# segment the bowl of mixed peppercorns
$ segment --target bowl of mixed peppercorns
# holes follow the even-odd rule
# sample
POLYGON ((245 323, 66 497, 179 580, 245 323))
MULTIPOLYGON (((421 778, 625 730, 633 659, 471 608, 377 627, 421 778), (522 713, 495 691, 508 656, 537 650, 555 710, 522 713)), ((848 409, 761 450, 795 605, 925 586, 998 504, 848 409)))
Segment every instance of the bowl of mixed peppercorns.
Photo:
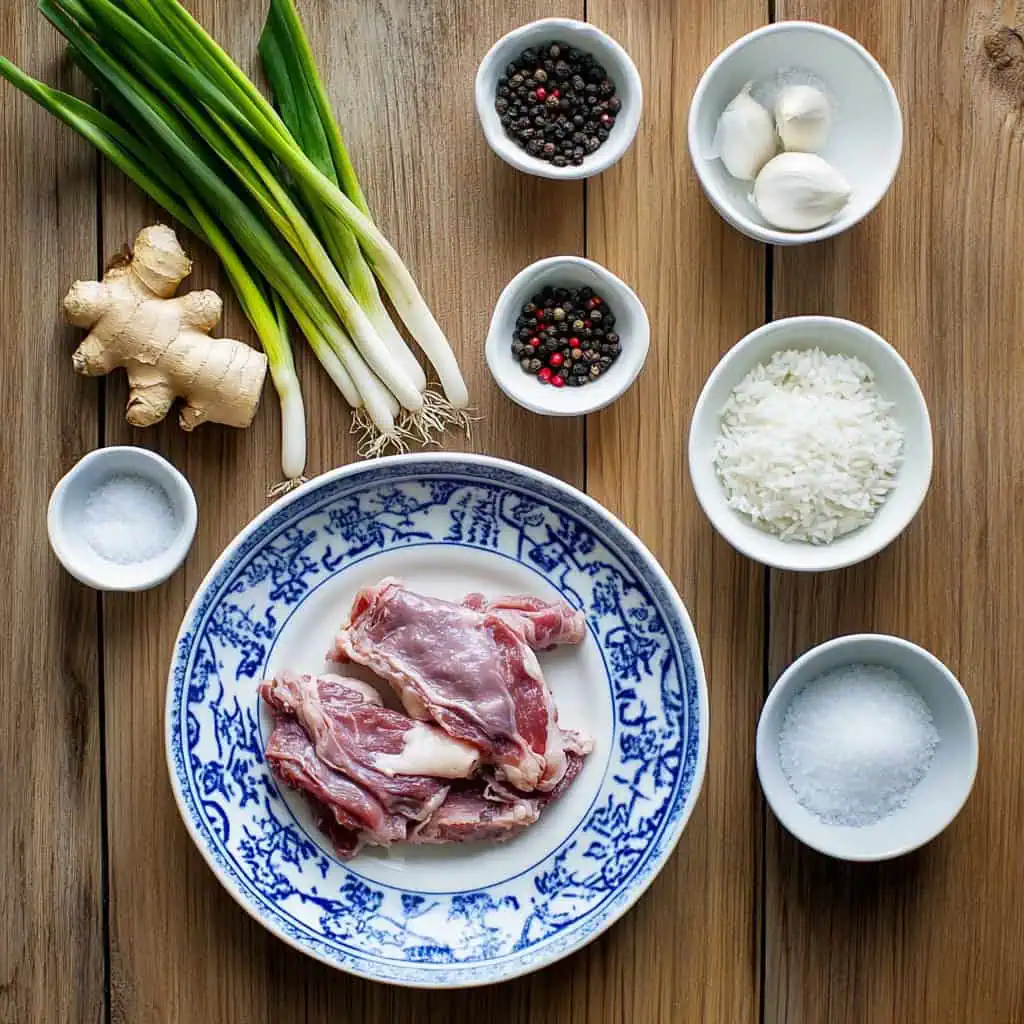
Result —
POLYGON ((496 304, 486 344, 486 361, 498 385, 514 402, 538 414, 557 416, 585 415, 607 406, 630 387, 644 366, 649 347, 650 325, 642 303, 630 287, 598 263, 577 257, 552 257, 526 267, 507 285, 496 304))
POLYGON ((599 173, 619 160, 635 138, 642 106, 642 87, 636 66, 622 47, 594 25, 568 19, 543 19, 508 33, 491 48, 481 63, 476 77, 475 98, 480 121, 489 144, 502 159, 525 172, 549 178, 582 179, 599 173))

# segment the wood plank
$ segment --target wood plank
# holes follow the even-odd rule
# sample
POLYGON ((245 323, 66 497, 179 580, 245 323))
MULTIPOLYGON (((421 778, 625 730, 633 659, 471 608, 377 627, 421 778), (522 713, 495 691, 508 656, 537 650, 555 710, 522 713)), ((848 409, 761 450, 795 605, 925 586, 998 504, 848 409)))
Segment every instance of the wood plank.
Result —
MULTIPOLYGON (((409 1019, 477 1020, 481 1012, 495 1020, 524 1020, 528 993, 424 997, 357 981, 310 960, 263 931, 227 896, 192 845, 177 815, 166 776, 163 748, 164 683, 173 638, 189 598, 221 548, 264 504, 264 488, 277 469, 277 416, 273 394, 268 390, 255 424, 245 433, 207 426, 186 438, 172 422, 140 433, 122 423, 124 384, 111 383, 106 422, 109 441, 154 446, 185 471, 197 492, 200 528, 185 570, 153 593, 105 600, 113 1010, 114 1021, 334 1021, 341 1018, 382 1024, 409 1019)), ((380 222, 411 268, 458 352, 480 415, 468 447, 529 463, 575 482, 582 482, 582 425, 568 423, 555 438, 544 423, 510 404, 490 381, 481 355, 491 309, 503 285, 523 264, 551 252, 580 252, 583 244, 582 186, 560 187, 516 174, 490 153, 478 129, 471 101, 476 63, 494 39, 513 26, 552 11, 537 0, 491 5, 408 5, 401 1, 353 3, 299 3, 341 125, 380 222)), ((353 459, 347 410, 308 352, 300 347, 298 357, 310 428, 310 472, 319 472, 353 459)), ((201 0, 190 7, 223 45, 251 68, 263 7, 237 0, 201 0)), ((114 251, 157 215, 117 175, 108 174, 103 189, 104 252, 114 251)), ((209 253, 196 249, 197 265, 189 287, 215 286, 227 300, 223 333, 253 339, 209 253)), ((560 4, 561 12, 580 14, 581 3, 560 4)), ((449 446, 468 446, 454 436, 449 446)))
MULTIPOLYGON (((937 450, 932 491, 918 519, 890 549, 864 566, 822 577, 772 576, 771 665, 773 679, 798 652, 834 634, 870 629, 903 635, 933 650, 959 675, 975 706, 981 738, 981 767, 975 793, 953 827, 923 851, 892 864, 862 867, 834 863, 804 849, 770 820, 767 838, 766 1021, 894 1022, 1013 1021, 1024 1019, 1024 907, 1011 896, 1024 886, 1024 863, 1016 847, 1024 816, 1021 788, 1024 693, 1013 683, 1024 658, 1024 640, 1014 612, 1024 598, 1024 538, 1018 510, 1022 484, 1019 453, 1024 431, 1019 414, 1024 362, 1018 335, 1024 308, 1019 272, 1024 226, 1021 208, 1021 37, 1002 32, 1006 65, 995 69, 984 51, 985 36, 999 26, 998 4, 961 0, 944 4, 822 0, 777 0, 779 18, 809 18, 836 25, 862 41, 887 68, 903 104, 907 136, 902 168, 889 198, 865 223, 834 243, 776 253, 776 314, 830 312, 865 322, 893 342, 914 368, 929 402, 937 450)), ((1012 4, 1002 6, 1013 26, 1012 4)))
POLYGON ((694 499, 684 458, 690 415, 704 381, 721 354, 763 319, 764 250, 726 227, 701 193, 686 152, 686 122, 690 97, 704 68, 730 41, 761 23, 765 5, 753 0, 694 5, 665 0, 636 4, 589 0, 588 17, 618 39, 634 57, 644 81, 645 107, 638 141, 621 164, 588 184, 588 254, 635 286, 652 319, 652 350, 645 372, 628 395, 588 422, 588 491, 622 517, 653 550, 678 587, 692 614, 702 645, 711 696, 711 756, 703 796, 672 860, 635 910, 580 958, 589 964, 588 1006, 594 1021, 726 1021, 736 1024, 757 1020, 759 980, 760 810, 753 778, 753 731, 761 698, 763 571, 735 554, 713 532, 694 499))
MULTIPOLYGON (((70 358, 78 333, 64 326, 59 304, 76 275, 92 276, 96 263, 95 160, 87 145, 37 106, 5 84, 0 89, 5 114, 0 119, 0 307, 4 312, 4 368, 0 378, 0 405, 6 411, 1 449, 0 556, 5 578, 0 593, 0 696, 4 709, 0 755, 2 842, 0 846, 0 1020, 24 1022, 102 1020, 104 975, 101 838, 99 693, 96 596, 66 574, 48 547, 46 527, 47 501, 56 481, 97 442, 96 389, 73 373, 70 358)), ((62 61, 55 34, 29 5, 16 5, 0 21, 0 51, 37 77, 69 87, 73 74, 62 61)))

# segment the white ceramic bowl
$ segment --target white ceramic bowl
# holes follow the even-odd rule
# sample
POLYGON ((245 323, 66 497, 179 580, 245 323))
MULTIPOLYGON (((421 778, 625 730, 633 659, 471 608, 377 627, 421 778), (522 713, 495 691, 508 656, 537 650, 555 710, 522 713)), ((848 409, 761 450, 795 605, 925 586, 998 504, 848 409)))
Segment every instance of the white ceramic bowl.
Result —
POLYGON ((769 244, 790 245, 817 241, 843 232, 861 220, 881 201, 896 174, 902 150, 903 128, 899 102, 890 81, 877 61, 855 40, 833 28, 812 22, 779 22, 751 32, 728 47, 710 65, 699 82, 689 109, 688 139, 691 158, 705 193, 724 219, 747 236, 769 244), (763 219, 749 199, 753 183, 735 180, 712 154, 716 126, 723 109, 749 81, 765 91, 769 103, 781 71, 794 80, 807 75, 824 83, 832 103, 832 123, 827 141, 820 155, 841 172, 853 188, 850 202, 831 223, 812 231, 794 232, 775 229, 763 219))
POLYGON ((511 165, 527 173, 551 179, 574 180, 594 176, 616 163, 628 149, 636 135, 642 108, 642 85, 636 66, 623 48, 609 36, 591 24, 571 19, 549 18, 532 22, 505 35, 492 46, 479 65, 475 82, 475 99, 478 115, 487 141, 496 154, 511 165), (608 72, 622 106, 607 139, 595 153, 585 156, 582 165, 560 168, 530 155, 507 136, 494 106, 498 80, 506 66, 528 47, 555 40, 562 41, 592 55, 608 72))
POLYGON ((631 386, 643 367, 649 350, 650 326, 644 306, 630 287, 601 265, 586 259, 566 256, 543 259, 528 266, 513 278, 500 295, 493 314, 485 349, 487 364, 498 385, 514 402, 536 413, 553 416, 572 416, 592 413, 610 404, 631 386), (622 349, 617 359, 601 377, 586 386, 556 388, 523 371, 511 351, 516 319, 523 304, 546 285, 557 287, 592 287, 608 304, 615 317, 615 332, 620 335, 622 349))
POLYGON ((197 521, 197 507, 193 492, 186 478, 166 460, 149 450, 128 446, 117 446, 98 449, 84 456, 58 483, 52 493, 48 509, 48 529, 51 546, 66 570, 78 580, 96 589, 106 591, 136 591, 148 589, 166 580, 183 563, 194 537, 197 521), (117 475, 139 476, 161 487, 168 497, 175 512, 177 531, 169 547, 154 557, 132 564, 120 564, 105 559, 87 542, 82 533, 83 512, 89 495, 106 480, 117 475))
POLYGON ((925 400, 911 369, 893 347, 868 328, 849 320, 819 316, 784 318, 762 326, 745 337, 723 357, 706 382, 692 416, 688 452, 690 475, 699 502, 716 530, 737 550, 754 560, 776 568, 797 571, 828 571, 861 562, 883 549, 906 528, 922 504, 930 483, 933 456, 930 420, 925 400), (755 526, 749 517, 730 508, 712 461, 714 444, 719 432, 721 411, 734 388, 757 365, 767 361, 776 350, 818 348, 828 353, 841 353, 859 358, 873 371, 880 394, 895 405, 895 412, 904 430, 904 458, 894 488, 869 524, 828 544, 817 545, 780 538, 755 526))
POLYGON ((838 637, 806 652, 789 667, 776 682, 765 703, 757 730, 756 762, 761 785, 769 805, 781 824, 802 842, 824 854, 851 861, 877 861, 899 856, 927 843, 949 825, 966 802, 976 775, 978 759, 977 725, 968 696, 950 670, 929 652, 903 639, 876 633, 838 637), (896 671, 915 688, 928 705, 940 740, 931 765, 923 780, 913 789, 906 804, 874 825, 857 827, 826 824, 799 804, 781 769, 777 742, 791 700, 811 681, 830 671, 854 664, 879 665, 896 671))

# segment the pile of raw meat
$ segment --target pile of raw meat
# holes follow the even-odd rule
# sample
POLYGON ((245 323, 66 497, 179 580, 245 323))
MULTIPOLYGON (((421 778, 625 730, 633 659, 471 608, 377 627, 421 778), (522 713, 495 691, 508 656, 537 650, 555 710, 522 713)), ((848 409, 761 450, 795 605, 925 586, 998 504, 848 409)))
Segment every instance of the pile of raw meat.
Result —
POLYGON ((527 596, 488 601, 472 593, 460 605, 414 593, 392 578, 358 593, 347 623, 335 639, 328 660, 365 666, 393 688, 405 712, 386 708, 376 688, 360 680, 337 675, 310 676, 284 672, 261 684, 260 695, 273 711, 275 724, 265 754, 278 780, 305 793, 320 826, 342 857, 352 857, 364 845, 388 846, 400 842, 436 844, 480 839, 505 840, 537 821, 543 808, 559 796, 576 777, 593 742, 587 737, 558 727, 556 708, 534 653, 561 644, 581 644, 585 634, 584 615, 563 603, 549 603, 527 596))

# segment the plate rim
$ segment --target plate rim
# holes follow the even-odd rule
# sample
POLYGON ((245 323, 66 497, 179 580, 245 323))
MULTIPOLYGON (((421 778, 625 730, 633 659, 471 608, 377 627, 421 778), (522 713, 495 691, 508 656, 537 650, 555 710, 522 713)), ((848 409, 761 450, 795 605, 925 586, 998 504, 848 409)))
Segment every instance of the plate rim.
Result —
POLYGON ((513 980, 550 966, 583 949, 621 920, 638 902, 669 862, 690 820, 703 791, 709 750, 710 713, 708 685, 699 641, 688 610, 673 582, 644 542, 621 519, 594 498, 564 480, 521 463, 484 454, 449 452, 416 452, 351 463, 320 474, 270 504, 240 528, 222 550, 196 588, 184 614, 173 643, 164 700, 164 753, 172 792, 177 810, 191 841, 223 889, 259 925, 297 951, 342 972, 377 983, 420 990, 446 990, 469 989, 513 980), (498 978, 470 978, 461 982, 376 977, 352 965, 340 963, 317 950, 304 945, 264 918, 216 863, 184 805, 173 756, 171 727, 176 665, 179 647, 208 587, 237 549, 270 518, 310 493, 340 480, 384 467, 407 466, 414 470, 417 463, 450 463, 454 469, 469 466, 489 467, 543 483, 569 495, 611 523, 634 547, 648 569, 661 584, 680 621, 691 649, 701 727, 692 785, 675 825, 654 869, 644 878, 638 879, 621 904, 580 941, 555 952, 551 957, 510 970, 498 978))

